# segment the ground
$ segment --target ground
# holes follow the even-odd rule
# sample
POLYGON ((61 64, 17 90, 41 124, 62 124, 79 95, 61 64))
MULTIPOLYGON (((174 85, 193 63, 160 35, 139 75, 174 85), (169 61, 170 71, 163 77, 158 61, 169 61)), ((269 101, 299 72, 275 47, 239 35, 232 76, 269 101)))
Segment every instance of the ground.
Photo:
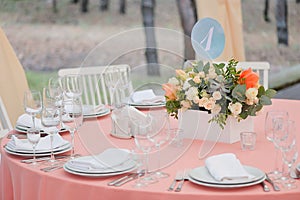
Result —
MULTIPOLYGON (((140 9, 140 0, 127 0, 127 12, 124 16, 118 13, 118 0, 112 0, 108 12, 99 11, 99 0, 90 0, 89 12, 85 14, 79 13, 79 5, 70 4, 70 0, 62 0, 58 1, 58 8, 59 12, 56 14, 52 13, 50 0, 0 0, 0 25, 5 32, 13 47, 25 70, 35 70, 39 71, 56 70, 63 67, 80 66, 84 59, 95 46, 113 36, 112 41, 117 34, 130 30, 142 27, 142 21, 140 9)), ((270 0, 270 13, 271 23, 264 22, 263 18, 263 14, 264 1, 258 0, 242 0, 243 23, 246 57, 248 61, 268 61, 271 65, 271 73, 280 73, 282 69, 300 64, 300 4, 296 4, 294 0, 288 0, 289 21, 289 46, 277 45, 275 17, 275 0, 270 0)), ((165 0, 163 1, 156 1, 155 20, 156 26, 178 31, 182 32, 175 0, 165 0)), ((107 58, 112 59, 117 50, 122 48, 127 45, 131 45, 132 40, 124 42, 118 43, 118 47, 109 47, 105 49, 97 50, 99 53, 98 58, 105 60, 107 58)), ((135 65, 140 65, 145 63, 144 53, 138 51, 129 56, 125 56, 122 61, 135 65)), ((179 42, 165 34, 161 40, 171 48, 175 49, 179 52, 183 51, 182 42, 179 42)), ((162 52, 159 60, 165 62, 169 65, 181 65, 180 60, 176 54, 169 57, 162 52)), ((176 37, 180 34, 176 32, 176 37)))

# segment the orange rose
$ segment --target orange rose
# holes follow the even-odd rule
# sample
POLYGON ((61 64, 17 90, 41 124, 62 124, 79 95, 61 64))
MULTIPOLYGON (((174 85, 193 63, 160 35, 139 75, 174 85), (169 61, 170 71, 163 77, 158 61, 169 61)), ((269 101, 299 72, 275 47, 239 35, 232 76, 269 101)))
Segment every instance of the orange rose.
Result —
POLYGON ((246 84, 246 88, 248 89, 249 88, 256 88, 258 86, 259 76, 257 73, 253 72, 251 68, 246 69, 248 70, 243 71, 240 75, 239 80, 238 78, 238 82, 240 85, 245 84, 246 84))
POLYGON ((162 87, 165 92, 165 96, 170 100, 176 100, 177 96, 176 98, 176 90, 175 86, 169 83, 165 83, 167 84, 163 84, 162 87))

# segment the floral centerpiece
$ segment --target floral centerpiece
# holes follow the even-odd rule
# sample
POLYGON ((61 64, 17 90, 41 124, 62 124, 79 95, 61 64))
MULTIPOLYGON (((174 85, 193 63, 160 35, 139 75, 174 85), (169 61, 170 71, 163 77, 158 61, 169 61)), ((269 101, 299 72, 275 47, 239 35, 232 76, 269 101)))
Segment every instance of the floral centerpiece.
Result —
POLYGON ((249 116, 256 116, 263 106, 272 104, 271 99, 276 93, 276 91, 272 89, 265 90, 264 86, 259 85, 259 75, 250 68, 246 70, 242 70, 237 68, 238 61, 231 59, 227 64, 223 63, 217 64, 215 63, 211 64, 208 62, 205 64, 199 60, 194 62, 183 70, 176 70, 176 76, 169 79, 168 83, 162 85, 164 90, 165 90, 166 106, 168 113, 178 119, 178 113, 181 108, 184 111, 188 109, 199 109, 213 114, 209 122, 215 121, 223 128, 225 127, 228 116, 234 116, 238 121, 245 119, 249 116))

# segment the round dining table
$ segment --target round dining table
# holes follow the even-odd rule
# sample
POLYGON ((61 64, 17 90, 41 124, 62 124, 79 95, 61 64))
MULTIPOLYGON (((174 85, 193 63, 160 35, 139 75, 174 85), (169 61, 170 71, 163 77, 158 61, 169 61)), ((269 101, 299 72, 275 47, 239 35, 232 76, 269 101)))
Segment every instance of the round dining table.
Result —
MULTIPOLYGON (((248 187, 230 188, 225 188, 209 187, 193 183, 185 180, 182 190, 178 192, 167 190, 174 179, 176 172, 194 168, 204 166, 205 159, 199 159, 198 154, 203 141, 187 139, 183 141, 190 144, 183 151, 179 151, 179 147, 173 146, 174 151, 165 156, 160 157, 160 159, 168 158, 170 162, 166 163, 162 162, 162 170, 170 175, 169 177, 160 179, 157 183, 147 185, 146 187, 138 188, 133 187, 134 181, 129 182, 119 187, 107 185, 109 182, 124 175, 101 177, 88 177, 80 176, 68 173, 63 168, 48 172, 44 172, 25 163, 20 162, 24 157, 8 154, 3 147, 9 140, 8 138, 3 138, 1 145, 1 151, 2 157, 0 169, 0 200, 30 200, 41 199, 45 200, 60 199, 68 199, 72 200, 87 199, 136 199, 151 200, 160 199, 197 200, 202 199, 209 200, 224 199, 238 200, 243 199, 268 200, 273 199, 292 200, 299 199, 300 195, 300 179, 295 179, 296 189, 286 189, 280 185, 281 191, 274 191, 271 185, 266 182, 270 189, 270 192, 265 192, 261 184, 256 184, 248 187)), ((300 150, 300 101, 290 100, 274 99, 272 105, 264 107, 262 111, 257 116, 253 117, 254 125, 254 130, 257 135, 256 145, 254 150, 242 150, 239 142, 231 144, 221 142, 216 144, 208 156, 225 153, 234 153, 243 165, 253 166, 265 172, 274 170, 275 154, 275 150, 274 145, 265 138, 264 129, 264 122, 267 111, 280 110, 288 111, 290 119, 295 121, 298 144, 297 145, 300 150)), ((76 136, 75 141, 75 152, 82 155, 86 155, 98 153, 112 146, 129 149, 134 147, 134 139, 122 139, 114 137, 110 135, 111 125, 111 120, 110 115, 100 117, 91 119, 86 119, 76 136)), ((69 133, 62 133, 63 137, 69 138, 69 133)), ((172 120, 172 124, 177 124, 176 120, 172 120)), ((15 131, 11 131, 10 134, 15 133, 15 131)), ((299 158, 295 163, 299 163, 299 158)))

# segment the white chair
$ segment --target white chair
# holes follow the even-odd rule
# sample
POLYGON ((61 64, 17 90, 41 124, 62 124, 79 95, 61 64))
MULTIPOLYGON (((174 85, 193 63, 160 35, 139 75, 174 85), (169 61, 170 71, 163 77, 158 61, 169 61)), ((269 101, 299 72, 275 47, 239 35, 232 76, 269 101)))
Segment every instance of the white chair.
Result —
POLYGON ((252 69, 253 71, 259 74, 260 78, 260 84, 264 86, 265 89, 269 88, 268 87, 268 76, 270 68, 270 64, 267 62, 239 62, 237 66, 243 69, 253 68, 252 69))
MULTIPOLYGON (((123 65, 101 66, 97 66, 77 68, 70 68, 60 69, 58 72, 59 77, 62 77, 66 75, 77 74, 82 75, 83 84, 83 93, 82 98, 83 104, 90 105, 96 105, 107 104, 110 102, 110 98, 111 94, 110 95, 109 90, 105 84, 104 76, 108 73, 111 73, 110 67, 117 67, 121 73, 125 74, 126 73, 130 73, 130 69, 129 65, 123 65)), ((116 95, 118 96, 122 95, 122 91, 118 91, 116 95)), ((132 86, 130 84, 130 90, 132 90, 132 86)))

